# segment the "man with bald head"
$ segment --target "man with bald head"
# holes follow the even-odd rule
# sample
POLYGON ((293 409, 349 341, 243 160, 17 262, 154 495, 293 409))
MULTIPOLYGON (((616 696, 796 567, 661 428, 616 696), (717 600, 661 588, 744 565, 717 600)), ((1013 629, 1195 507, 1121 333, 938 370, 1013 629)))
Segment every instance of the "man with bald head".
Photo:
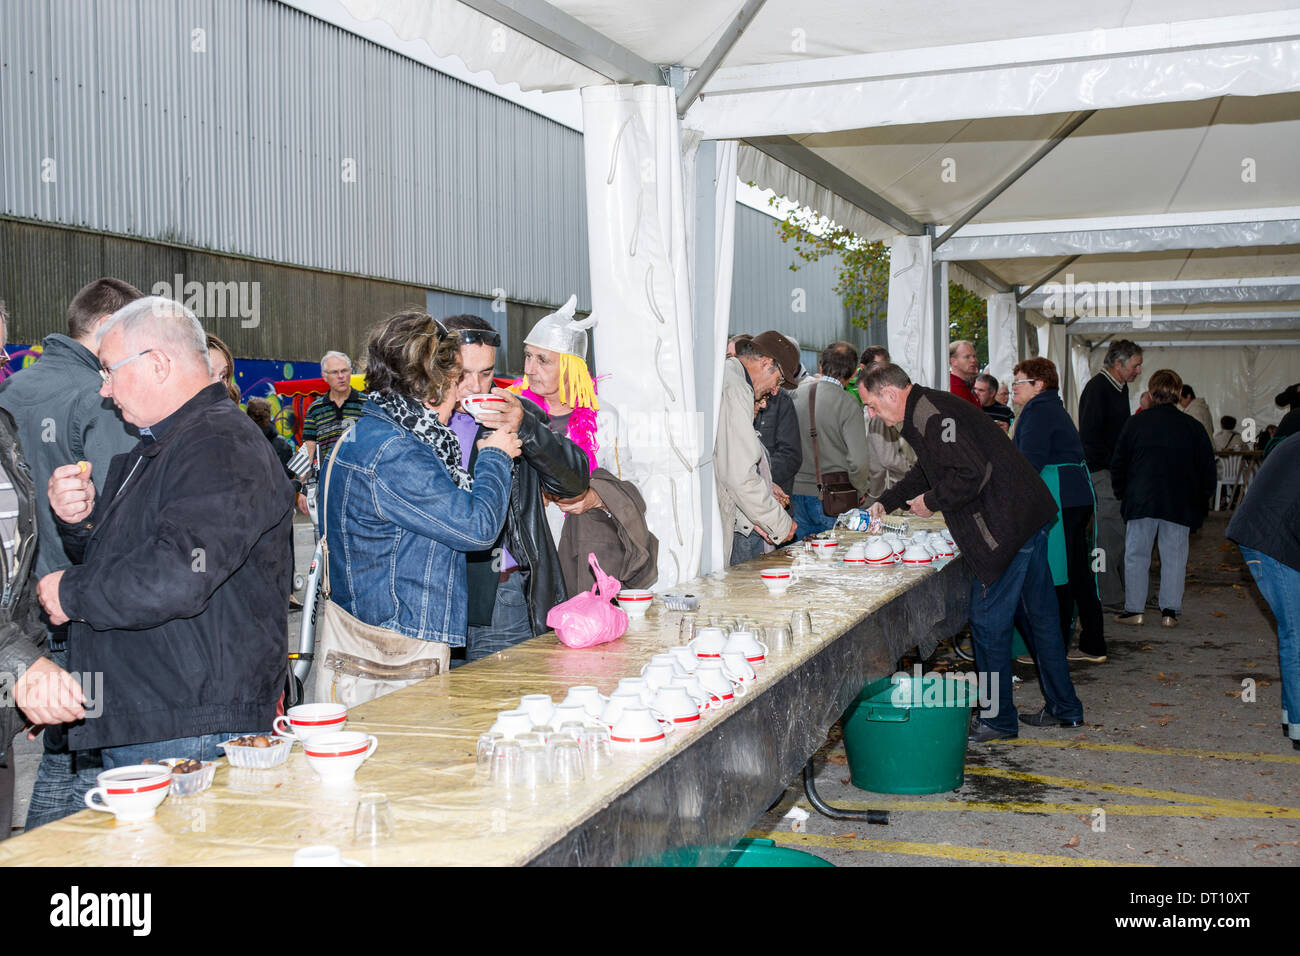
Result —
POLYGON ((212 383, 205 333, 190 310, 171 300, 148 296, 123 307, 103 328, 97 345, 104 395, 142 435, 136 447, 112 459, 101 495, 96 493, 91 467, 81 461, 56 468, 49 482, 49 497, 72 567, 42 577, 37 594, 53 625, 69 622, 69 670, 103 674, 103 714, 68 729, 72 749, 101 748, 106 769, 170 757, 211 760, 220 755, 216 745, 234 734, 268 729, 285 681, 287 612, 282 591, 289 568, 293 490, 270 444, 219 384, 212 383))

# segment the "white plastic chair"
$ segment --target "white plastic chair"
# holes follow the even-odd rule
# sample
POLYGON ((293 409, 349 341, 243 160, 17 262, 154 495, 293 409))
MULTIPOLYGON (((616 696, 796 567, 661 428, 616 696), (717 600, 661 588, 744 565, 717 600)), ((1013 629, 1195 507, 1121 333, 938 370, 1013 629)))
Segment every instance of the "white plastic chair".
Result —
POLYGON ((1218 456, 1219 476, 1216 485, 1213 506, 1215 511, 1221 510, 1220 504, 1224 488, 1229 488, 1229 509, 1235 504, 1236 489, 1240 482, 1243 457, 1241 453, 1227 453, 1218 456))

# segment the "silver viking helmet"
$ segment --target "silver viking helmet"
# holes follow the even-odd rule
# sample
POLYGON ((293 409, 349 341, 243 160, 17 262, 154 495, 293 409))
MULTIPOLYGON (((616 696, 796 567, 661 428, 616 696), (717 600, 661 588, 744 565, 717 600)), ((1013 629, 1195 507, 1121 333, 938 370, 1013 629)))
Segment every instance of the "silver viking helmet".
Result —
POLYGON ((555 312, 547 315, 538 322, 524 339, 525 344, 565 354, 571 354, 585 361, 588 341, 587 330, 597 324, 597 318, 593 315, 582 321, 575 321, 574 316, 577 302, 576 295, 571 295, 565 304, 555 312))

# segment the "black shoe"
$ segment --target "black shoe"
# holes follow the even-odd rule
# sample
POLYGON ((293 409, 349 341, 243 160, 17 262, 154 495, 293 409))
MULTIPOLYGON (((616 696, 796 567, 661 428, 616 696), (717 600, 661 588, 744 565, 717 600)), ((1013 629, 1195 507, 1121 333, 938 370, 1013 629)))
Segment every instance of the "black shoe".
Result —
POLYGON ((1019 719, 1022 724, 1038 727, 1077 728, 1084 726, 1084 721, 1080 719, 1059 719, 1049 713, 1045 706, 1038 714, 1021 715, 1019 719))
POLYGON ((1172 628, 1177 626, 1178 620, 1178 612, 1168 609, 1161 609, 1162 621, 1162 625, 1167 628, 1172 628))
POLYGON ((288 606, 291 611, 302 610, 304 606, 302 602, 294 595, 290 595, 288 602, 288 606))
POLYGON ((1001 731, 981 722, 978 728, 972 730, 968 736, 968 743, 983 743, 1000 740, 1017 739, 1018 733, 1001 731))
POLYGON ((1143 614, 1139 612, 1125 612, 1121 614, 1116 615, 1114 619, 1117 623, 1134 626, 1139 626, 1143 625, 1143 614))

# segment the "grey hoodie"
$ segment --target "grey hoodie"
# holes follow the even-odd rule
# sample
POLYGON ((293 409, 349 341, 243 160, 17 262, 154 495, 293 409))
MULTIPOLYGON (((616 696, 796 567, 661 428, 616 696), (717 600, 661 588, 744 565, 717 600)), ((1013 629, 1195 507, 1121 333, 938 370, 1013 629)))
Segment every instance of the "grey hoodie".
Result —
POLYGON ((102 383, 98 358, 80 343, 65 335, 55 333, 44 338, 41 357, 0 384, 0 407, 8 411, 17 423, 19 443, 32 474, 38 501, 38 527, 40 544, 35 563, 36 578, 70 566, 47 498, 47 485, 54 468, 84 460, 92 463, 92 476, 97 494, 101 492, 112 456, 132 449, 139 441, 137 429, 124 423, 112 401, 99 396, 102 383))

